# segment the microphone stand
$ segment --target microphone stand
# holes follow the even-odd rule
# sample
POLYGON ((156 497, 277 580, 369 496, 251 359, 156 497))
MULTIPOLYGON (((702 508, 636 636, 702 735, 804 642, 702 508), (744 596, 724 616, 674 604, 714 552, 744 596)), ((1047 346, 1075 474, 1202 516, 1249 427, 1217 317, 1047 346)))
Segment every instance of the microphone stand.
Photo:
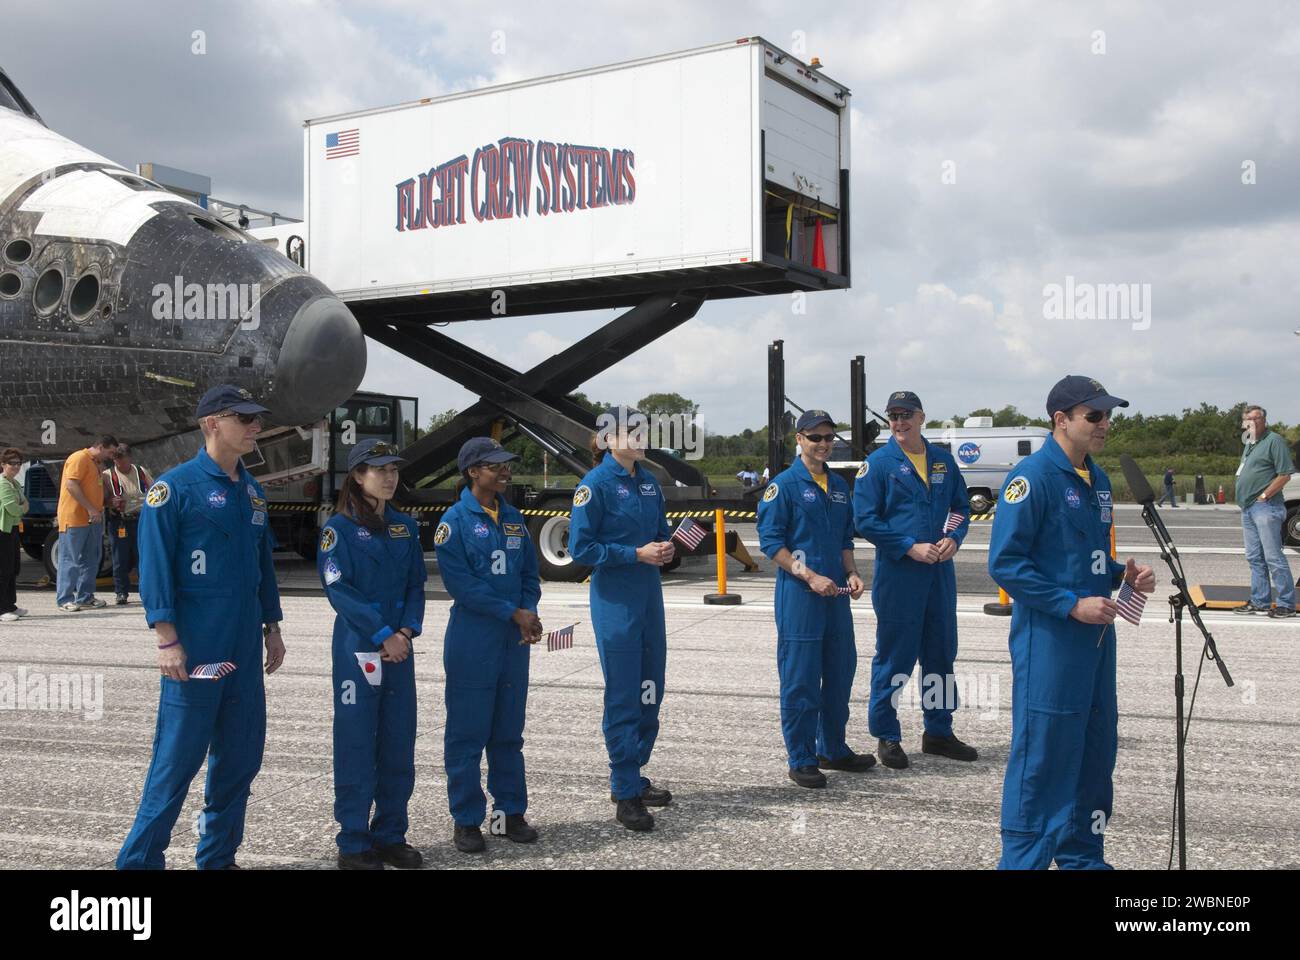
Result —
POLYGON ((1180 557, 1169 533, 1153 504, 1154 496, 1149 496, 1142 503, 1142 517, 1158 543, 1161 555, 1170 571, 1172 581, 1178 592, 1169 596, 1170 622, 1175 623, 1175 645, 1176 657, 1174 686, 1176 706, 1176 779, 1175 794, 1179 865, 1180 870, 1186 870, 1185 751, 1184 704, 1184 679, 1182 669, 1182 620, 1184 608, 1204 638, 1203 656, 1216 663, 1226 685, 1232 687, 1234 683, 1226 666, 1219 654, 1214 640, 1201 618, 1198 608, 1189 594, 1180 557))

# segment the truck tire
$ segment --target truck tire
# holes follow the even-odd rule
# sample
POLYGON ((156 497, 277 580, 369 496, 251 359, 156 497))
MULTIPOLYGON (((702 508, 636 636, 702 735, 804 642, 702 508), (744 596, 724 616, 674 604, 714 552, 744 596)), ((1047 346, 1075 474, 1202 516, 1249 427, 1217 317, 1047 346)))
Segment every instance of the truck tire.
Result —
POLYGON ((992 508, 994 501, 989 491, 981 490, 977 492, 971 492, 969 496, 970 509, 973 514, 981 514, 986 513, 992 508))
POLYGON ((1300 548, 1300 503, 1290 506, 1284 525, 1284 543, 1294 547, 1300 548))
MULTIPOLYGON (((528 518, 528 529, 537 555, 540 575, 543 580, 558 582, 582 582, 590 573, 591 567, 576 563, 568 551, 569 515, 559 516, 533 516, 528 518)), ((542 503, 541 510, 565 510, 570 504, 569 500, 553 499, 542 503)))
MULTIPOLYGON (((59 533, 57 529, 52 529, 47 536, 42 547, 40 558, 51 582, 57 582, 57 552, 59 533)), ((105 530, 101 547, 100 567, 97 573, 97 578, 112 577, 112 565, 111 542, 105 530)))

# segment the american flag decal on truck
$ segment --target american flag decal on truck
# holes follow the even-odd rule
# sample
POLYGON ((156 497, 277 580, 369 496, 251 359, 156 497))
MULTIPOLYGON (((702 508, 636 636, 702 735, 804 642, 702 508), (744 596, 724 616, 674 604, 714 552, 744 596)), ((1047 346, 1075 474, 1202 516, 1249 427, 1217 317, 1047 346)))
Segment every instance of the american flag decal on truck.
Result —
POLYGON ((359 154, 360 149, 359 136, 359 127, 347 130, 334 132, 326 135, 326 159, 335 159, 359 154))

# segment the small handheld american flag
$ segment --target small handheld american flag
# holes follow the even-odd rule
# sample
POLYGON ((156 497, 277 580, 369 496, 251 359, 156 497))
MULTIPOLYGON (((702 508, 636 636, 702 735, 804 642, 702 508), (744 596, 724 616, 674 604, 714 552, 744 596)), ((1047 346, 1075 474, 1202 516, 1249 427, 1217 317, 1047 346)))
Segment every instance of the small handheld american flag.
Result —
POLYGON ((706 531, 701 525, 696 523, 691 518, 684 518, 677 526, 671 535, 671 539, 681 543, 689 550, 695 550, 702 542, 706 535, 706 531))
POLYGON ((852 592, 852 588, 847 586, 842 587, 837 587, 837 595, 850 595, 852 592))
POLYGON ((193 679, 218 679, 226 676, 236 669, 236 663, 227 661, 197 665, 188 676, 193 679))
POLYGON ((942 532, 946 535, 956 530, 966 518, 963 514, 955 512, 950 512, 944 524, 942 532))
POLYGON ((1147 600, 1147 596, 1133 587, 1129 582, 1125 581, 1121 586, 1115 599, 1118 607, 1118 614, 1133 625, 1139 625, 1144 606, 1147 600))
POLYGON ((571 649, 573 645, 574 628, 578 625, 574 623, 560 629, 547 633, 546 642, 548 652, 564 649, 571 649))

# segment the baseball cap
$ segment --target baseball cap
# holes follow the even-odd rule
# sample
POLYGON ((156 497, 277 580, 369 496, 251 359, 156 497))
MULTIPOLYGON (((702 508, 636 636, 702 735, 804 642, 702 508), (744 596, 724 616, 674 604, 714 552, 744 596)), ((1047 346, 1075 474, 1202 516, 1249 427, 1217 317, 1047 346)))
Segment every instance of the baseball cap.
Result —
POLYGON ((391 463, 399 462, 406 463, 404 459, 398 455, 397 448, 394 444, 379 438, 372 438, 364 440, 357 444, 349 454, 348 461, 348 467, 349 471, 362 464, 373 466, 380 466, 391 463))
POLYGON ((802 433, 815 426, 822 423, 829 423, 834 429, 834 420, 826 411, 822 410, 810 409, 801 414, 796 424, 796 431, 802 433))
POLYGON ((200 418, 226 411, 243 414, 269 413, 270 409, 257 403, 250 392, 246 389, 227 384, 211 387, 200 400, 196 410, 196 417, 200 418))
POLYGON ((463 443, 458 455, 458 469, 463 472, 472 466, 482 463, 499 463, 521 459, 518 455, 504 449, 499 442, 489 437, 475 437, 463 443))
POLYGON ((1047 398, 1047 410, 1049 420, 1056 411, 1066 412, 1082 403, 1096 410, 1109 410, 1117 406, 1128 407, 1129 401, 1109 395, 1106 390, 1097 380, 1082 375, 1068 375, 1054 385, 1047 398))
POLYGON ((891 394, 885 405, 886 412, 890 409, 906 409, 916 411, 924 410, 919 397, 912 391, 897 391, 891 394))

